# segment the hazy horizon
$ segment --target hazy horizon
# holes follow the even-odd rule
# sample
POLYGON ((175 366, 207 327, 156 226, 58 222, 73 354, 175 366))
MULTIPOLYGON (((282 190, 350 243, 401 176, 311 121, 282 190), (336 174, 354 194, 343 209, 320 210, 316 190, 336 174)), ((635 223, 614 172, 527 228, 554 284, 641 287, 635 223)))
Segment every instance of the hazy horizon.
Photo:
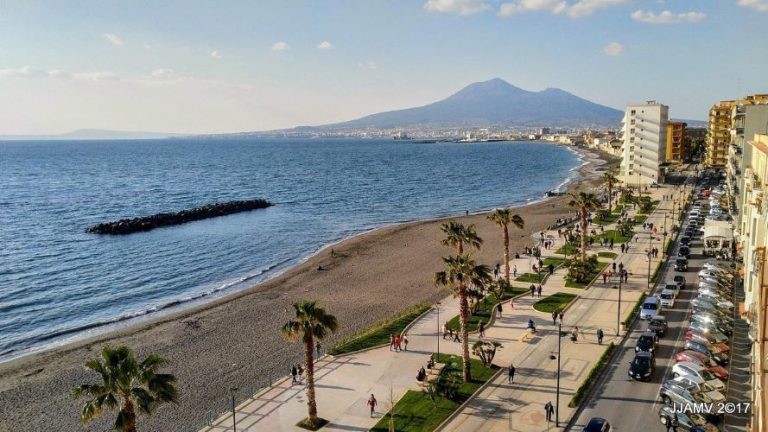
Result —
POLYGON ((425 0, 394 3, 381 0, 358 4, 334 1, 317 4, 293 4, 280 2, 211 4, 174 1, 163 3, 9 1, 0 6, 0 113, 0 135, 54 135, 84 129, 195 134, 259 131, 342 122, 375 113, 424 105, 443 99, 471 83, 498 77, 530 92, 556 87, 590 101, 621 110, 629 103, 653 99, 670 106, 670 117, 703 121, 712 103, 767 91, 763 72, 768 66, 768 43, 757 34, 768 16, 768 0, 687 0, 675 1, 587 0, 425 0))

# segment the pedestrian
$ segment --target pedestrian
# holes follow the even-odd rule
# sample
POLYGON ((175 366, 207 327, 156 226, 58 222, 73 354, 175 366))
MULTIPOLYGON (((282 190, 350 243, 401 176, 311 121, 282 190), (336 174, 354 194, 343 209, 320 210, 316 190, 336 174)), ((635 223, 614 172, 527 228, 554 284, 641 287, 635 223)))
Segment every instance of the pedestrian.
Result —
MULTIPOLYGON (((502 316, 502 306, 500 302, 498 305, 497 303, 497 312, 500 319, 502 316)), ((510 300, 510 305, 512 309, 513 307, 512 302, 510 300)))
POLYGON ((320 357, 321 349, 321 344, 319 340, 316 343, 316 357, 318 358, 320 357))
POLYGON ((454 335, 452 326, 448 328, 449 339, 453 339, 454 335))
POLYGON ((304 369, 301 364, 297 364, 298 378, 298 382, 301 383, 302 383, 303 379, 303 375, 304 369))
POLYGON ((557 311, 553 311, 552 313, 553 325, 556 325, 557 323, 558 314, 557 311))
POLYGON ((371 394, 369 400, 368 398, 367 404, 370 408, 370 417, 374 416, 375 409, 377 405, 377 401, 374 395, 375 394, 371 394))
POLYGON ((562 312, 559 313, 559 319, 561 325, 563 322, 564 317, 564 313, 562 312))
POLYGON ((615 262, 612 263, 612 268, 613 272, 615 272, 617 268, 617 263, 615 262))
POLYGON ((394 334, 391 334, 390 337, 390 343, 389 350, 392 351, 395 347, 395 338, 394 334))
POLYGON ((297 379, 298 371, 295 365, 294 364, 291 368, 292 384, 296 384, 297 383, 297 379))
POLYGON ((513 277, 517 278, 516 277, 517 273, 517 268, 515 264, 513 267, 513 277))
POLYGON ((597 335, 598 344, 601 345, 603 340, 604 334, 602 329, 600 328, 598 328, 597 333, 596 331, 597 335))
POLYGON ((394 340, 394 345, 395 351, 400 351, 401 339, 399 335, 395 335, 394 340))
POLYGON ((460 336, 459 335, 459 331, 457 330, 453 335, 453 341, 456 342, 461 342, 460 336))
POLYGON ((677 428, 679 424, 676 414, 674 414, 671 416, 665 414, 665 419, 666 431, 669 432, 670 430, 673 432, 677 432, 677 428))
POLYGON ((605 285, 607 282, 607 273, 605 272, 603 272, 602 275, 604 283, 605 285))
POLYGON ((408 340, 407 333, 405 333, 402 338, 402 340, 403 346, 405 351, 407 351, 408 340))
POLYGON ((553 405, 550 400, 545 405, 546 422, 551 422, 552 420, 552 414, 554 413, 554 409, 553 405))
POLYGON ((485 324, 484 322, 480 322, 479 327, 479 335, 481 338, 485 337, 485 324))
POLYGON ((614 240, 612 237, 609 242, 609 249, 611 249, 612 250, 614 246, 614 240))
POLYGON ((515 373, 516 369, 514 365, 511 362, 508 371, 508 383, 513 383, 515 373))
POLYGON ((574 343, 577 342, 578 338, 579 331, 577 326, 574 326, 573 330, 572 331, 571 339, 574 343))
POLYGON ((537 294, 538 298, 541 298, 542 294, 542 285, 540 284, 537 289, 537 294))
POLYGON ((623 254, 625 250, 625 248, 624 244, 621 244, 620 249, 623 254))
POLYGON ((530 289, 531 297, 534 297, 535 295, 536 288, 534 284, 531 284, 529 288, 530 289))
POLYGON ((443 328, 443 332, 442 336, 443 340, 445 340, 448 333, 447 323, 444 323, 443 328))
POLYGON ((554 266, 551 262, 548 266, 549 274, 552 275, 553 275, 554 271, 554 266))

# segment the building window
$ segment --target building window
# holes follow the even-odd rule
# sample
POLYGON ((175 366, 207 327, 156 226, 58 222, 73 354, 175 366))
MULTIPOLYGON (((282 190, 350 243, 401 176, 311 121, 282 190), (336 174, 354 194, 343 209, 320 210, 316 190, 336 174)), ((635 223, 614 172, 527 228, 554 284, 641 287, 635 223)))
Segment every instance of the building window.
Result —
POLYGON ((635 115, 636 114, 636 110, 631 110, 631 115, 635 115))

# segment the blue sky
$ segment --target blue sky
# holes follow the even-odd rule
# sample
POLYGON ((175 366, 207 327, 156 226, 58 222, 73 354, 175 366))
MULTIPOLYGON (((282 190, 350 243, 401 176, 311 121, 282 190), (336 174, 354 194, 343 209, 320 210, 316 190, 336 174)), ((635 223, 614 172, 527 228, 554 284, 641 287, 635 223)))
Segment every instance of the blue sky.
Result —
POLYGON ((713 102, 768 90, 768 0, 507 0, 225 1, 68 1, 2 0, 0 10, 0 134, 58 133, 83 128, 201 133, 259 130, 342 121, 381 111, 416 106, 442 99, 470 83, 498 77, 529 91, 557 87, 593 101, 621 109, 627 103, 654 99, 669 105, 671 117, 703 120, 713 102))

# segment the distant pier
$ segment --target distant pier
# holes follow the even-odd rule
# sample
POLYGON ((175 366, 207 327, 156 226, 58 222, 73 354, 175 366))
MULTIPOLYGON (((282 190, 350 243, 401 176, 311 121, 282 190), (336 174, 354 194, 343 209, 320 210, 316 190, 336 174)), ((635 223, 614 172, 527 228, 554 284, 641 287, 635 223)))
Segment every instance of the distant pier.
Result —
POLYGON ((124 235, 139 232, 143 232, 162 227, 177 225, 194 221, 228 215, 241 212, 266 208, 272 206, 271 202, 261 199, 241 200, 218 203, 172 213, 160 213, 154 215, 101 223, 88 228, 86 232, 90 233, 114 235, 124 235))

